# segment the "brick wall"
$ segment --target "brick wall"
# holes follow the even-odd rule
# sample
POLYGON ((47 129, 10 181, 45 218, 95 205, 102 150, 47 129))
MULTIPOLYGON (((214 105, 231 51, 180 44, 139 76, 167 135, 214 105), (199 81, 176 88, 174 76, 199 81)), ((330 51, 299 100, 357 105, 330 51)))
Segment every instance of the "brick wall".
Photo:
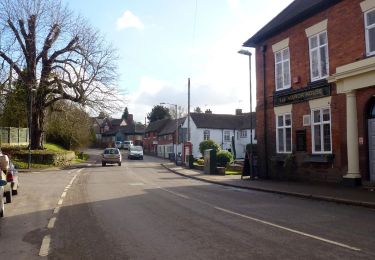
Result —
MULTIPOLYGON (((263 62, 261 46, 267 45, 265 57, 266 89, 267 109, 266 113, 267 123, 267 145, 268 155, 264 153, 265 145, 258 145, 260 175, 265 175, 266 166, 271 167, 273 163, 270 159, 276 152, 276 140, 275 117, 273 107, 273 95, 275 91, 275 80, 274 55, 272 49, 272 45, 288 37, 289 41, 292 89, 296 89, 307 86, 310 81, 310 65, 308 39, 304 30, 328 18, 327 32, 328 36, 329 70, 330 76, 336 72, 336 67, 351 63, 365 58, 366 53, 364 23, 363 14, 360 7, 361 0, 345 0, 301 22, 258 45, 256 49, 257 102, 257 123, 256 130, 259 143, 264 143, 264 117, 263 62), (294 84, 292 80, 298 76, 299 81, 294 84), (268 157, 268 163, 264 160, 268 157)), ((292 173, 298 178, 314 180, 338 181, 347 170, 346 133, 346 99, 345 94, 337 94, 334 83, 332 87, 331 114, 332 150, 335 158, 332 163, 303 163, 304 153, 295 153, 298 169, 292 173)), ((308 102, 293 104, 292 115, 293 119, 292 126, 292 141, 294 148, 296 143, 296 130, 306 129, 307 147, 306 154, 310 154, 312 149, 311 126, 304 127, 302 122, 303 116, 310 114, 310 108, 308 102)), ((370 99, 375 93, 374 86, 357 92, 359 135, 366 139, 367 129, 366 110, 370 99)), ((360 165, 361 171, 366 172, 368 168, 368 148, 366 143, 360 146, 360 165)), ((279 174, 269 170, 268 174, 274 177, 279 174)))

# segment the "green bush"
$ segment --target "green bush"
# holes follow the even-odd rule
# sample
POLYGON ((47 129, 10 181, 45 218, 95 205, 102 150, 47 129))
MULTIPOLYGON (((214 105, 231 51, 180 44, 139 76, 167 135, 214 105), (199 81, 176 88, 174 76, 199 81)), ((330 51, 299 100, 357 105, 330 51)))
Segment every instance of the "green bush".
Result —
POLYGON ((222 167, 226 167, 229 163, 233 161, 233 156, 231 152, 224 150, 222 150, 217 153, 217 160, 218 166, 222 167))
POLYGON ((204 165, 204 159, 197 159, 196 162, 198 165, 204 165))
POLYGON ((203 157, 204 155, 204 151, 208 149, 212 149, 216 150, 217 153, 220 149, 220 146, 212 140, 204 140, 206 141, 202 141, 199 145, 199 149, 203 157))

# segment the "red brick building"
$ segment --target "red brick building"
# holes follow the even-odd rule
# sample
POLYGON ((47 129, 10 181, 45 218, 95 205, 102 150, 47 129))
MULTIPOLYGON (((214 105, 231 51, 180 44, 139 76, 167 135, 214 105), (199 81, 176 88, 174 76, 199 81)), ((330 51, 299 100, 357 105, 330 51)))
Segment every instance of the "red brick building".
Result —
POLYGON ((375 181, 375 25, 375 0, 296 0, 291 4, 253 36, 245 42, 243 46, 256 48, 257 104, 257 117, 258 161, 259 173, 265 177, 333 181, 357 184, 363 181, 375 181))

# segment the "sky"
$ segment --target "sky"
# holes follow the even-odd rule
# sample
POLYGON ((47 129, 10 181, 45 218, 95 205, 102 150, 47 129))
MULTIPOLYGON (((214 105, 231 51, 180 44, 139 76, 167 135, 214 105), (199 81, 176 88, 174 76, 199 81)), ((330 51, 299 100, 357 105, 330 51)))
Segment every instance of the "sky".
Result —
MULTIPOLYGON (((234 114, 237 107, 246 112, 250 112, 249 75, 249 63, 248 56, 237 54, 243 43, 292 2, 291 0, 163 0, 62 0, 70 9, 84 17, 117 49, 119 57, 118 66, 120 75, 117 86, 122 99, 137 122, 145 122, 145 118, 154 106, 163 102, 177 105, 187 112, 188 100, 188 77, 191 81, 191 112, 198 106, 204 111, 208 109, 217 114, 234 114)), ((255 63, 253 54, 252 63, 252 97, 253 111, 255 111, 256 93, 255 63)), ((124 109, 111 115, 120 118, 124 109)), ((250 49, 254 55, 255 50, 250 49)))

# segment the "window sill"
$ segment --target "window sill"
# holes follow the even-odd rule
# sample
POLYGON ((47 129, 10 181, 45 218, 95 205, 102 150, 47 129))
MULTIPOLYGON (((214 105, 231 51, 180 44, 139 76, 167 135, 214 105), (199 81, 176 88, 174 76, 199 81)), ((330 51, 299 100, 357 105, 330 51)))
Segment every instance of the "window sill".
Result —
POLYGON ((330 163, 334 161, 335 155, 333 154, 310 154, 305 157, 304 162, 317 163, 330 163))

